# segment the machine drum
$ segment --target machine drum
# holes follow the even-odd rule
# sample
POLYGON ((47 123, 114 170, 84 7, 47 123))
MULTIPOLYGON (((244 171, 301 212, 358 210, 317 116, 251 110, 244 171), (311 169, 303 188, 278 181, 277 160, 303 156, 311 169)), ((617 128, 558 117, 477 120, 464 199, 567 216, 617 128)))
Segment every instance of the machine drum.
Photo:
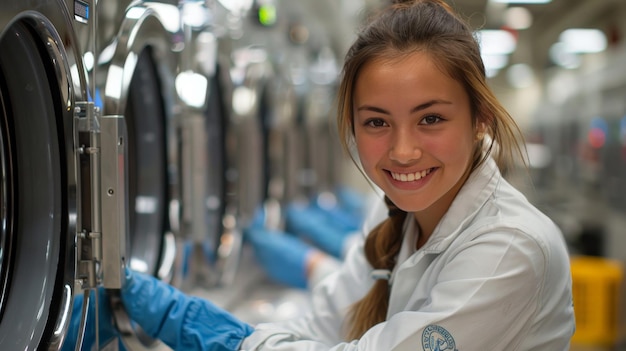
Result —
POLYGON ((0 189, 0 324, 0 350, 37 350, 51 338, 60 310, 63 288, 62 277, 66 267, 66 244, 69 237, 68 220, 67 167, 63 137, 61 96, 53 64, 41 39, 26 21, 20 21, 5 29, 0 38, 0 165, 2 175, 0 189))

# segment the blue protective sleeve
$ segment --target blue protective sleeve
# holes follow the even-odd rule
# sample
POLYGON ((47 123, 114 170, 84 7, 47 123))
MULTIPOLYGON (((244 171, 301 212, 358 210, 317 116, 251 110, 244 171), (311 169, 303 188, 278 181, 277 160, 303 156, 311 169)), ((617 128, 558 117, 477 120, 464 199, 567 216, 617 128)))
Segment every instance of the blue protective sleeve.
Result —
POLYGON ((151 276, 135 272, 128 271, 127 281, 121 292, 122 301, 131 319, 140 325, 149 336, 160 340, 175 350, 196 351, 227 351, 238 350, 239 346, 244 339, 253 332, 253 328, 207 300, 187 295, 170 285, 151 276))
POLYGON ((343 248, 345 239, 349 232, 340 226, 330 222, 325 213, 315 208, 292 205, 287 208, 286 219, 286 231, 292 233, 306 241, 310 242, 323 251, 337 258, 342 259, 343 248))
POLYGON ((307 281, 306 266, 309 253, 315 249, 300 239, 283 232, 277 231, 273 231, 261 228, 251 228, 246 230, 245 237, 252 246, 257 260, 270 278, 278 282, 286 285, 303 289, 307 287, 307 281))

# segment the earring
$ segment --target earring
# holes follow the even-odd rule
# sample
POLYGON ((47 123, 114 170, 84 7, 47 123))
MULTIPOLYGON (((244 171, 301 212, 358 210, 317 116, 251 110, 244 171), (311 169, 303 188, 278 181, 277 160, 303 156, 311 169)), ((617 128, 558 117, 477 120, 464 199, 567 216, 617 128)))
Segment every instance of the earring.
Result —
POLYGON ((476 140, 479 141, 483 140, 484 136, 484 133, 482 132, 477 132, 476 135, 476 140))

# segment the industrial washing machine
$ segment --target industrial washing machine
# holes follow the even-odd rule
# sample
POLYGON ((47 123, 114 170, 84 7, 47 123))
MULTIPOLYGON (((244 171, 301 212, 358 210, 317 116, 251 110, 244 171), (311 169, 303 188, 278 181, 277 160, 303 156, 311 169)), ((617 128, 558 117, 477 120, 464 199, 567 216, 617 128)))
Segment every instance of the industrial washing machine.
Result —
MULTIPOLYGON (((100 2, 97 8, 85 1, 25 1, 3 0, 0 21, 0 103, 2 114, 0 125, 1 212, 0 261, 0 350, 58 350, 63 343, 72 314, 74 297, 83 294, 85 307, 96 288, 120 289, 125 266, 171 281, 176 252, 173 246, 178 218, 176 214, 178 169, 174 122, 180 107, 174 84, 184 40, 177 3, 145 2, 100 2)), ((144 338, 132 326, 122 334, 128 349, 163 348, 162 344, 144 338)), ((118 325, 129 326, 122 309, 115 310, 118 325)), ((83 308, 82 321, 88 311, 83 308)))
MULTIPOLYGON (((180 12, 177 2, 118 1, 114 2, 99 2, 97 10, 97 29, 91 39, 96 41, 94 73, 98 97, 102 100, 102 115, 123 116, 127 134, 127 186, 126 203, 120 206, 125 213, 128 233, 123 251, 126 265, 133 270, 151 275, 168 282, 173 280, 176 255, 175 238, 179 223, 177 208, 180 201, 178 192, 179 170, 177 156, 176 126, 181 104, 174 87, 180 53, 185 44, 180 21, 180 12)), ((129 321, 118 301, 114 297, 113 312, 125 346, 130 350, 155 349, 167 349, 162 343, 151 339, 129 321)), ((117 249, 109 246, 104 248, 105 254, 117 249)), ((83 37, 86 43, 91 38, 83 37)))
POLYGON ((300 100, 289 62, 286 23, 277 1, 251 1, 248 8, 230 8, 231 14, 225 18, 238 18, 222 26, 230 28, 230 35, 224 35, 220 38, 221 52, 230 61, 230 76, 232 80, 232 92, 229 122, 231 139, 226 144, 231 155, 227 158, 235 162, 229 166, 227 174, 232 174, 237 183, 234 193, 237 197, 238 217, 241 229, 250 225, 257 211, 263 206, 271 216, 266 218, 268 227, 281 228, 280 208, 303 195, 302 184, 307 181, 303 164, 305 157, 304 138, 298 117, 302 110, 300 100))
MULTIPOLYGON (((0 125, 0 160, 2 172, 1 198, 0 269, 1 292, 0 305, 0 350, 58 350, 63 342, 71 315, 73 297, 77 295, 76 282, 89 286, 101 285, 120 288, 124 227, 119 207, 125 193, 123 178, 125 127, 120 116, 102 116, 96 106, 94 79, 88 75, 92 41, 81 47, 79 37, 95 32, 89 3, 78 1, 20 1, 6 0, 1 2, 0 28, 0 103, 2 114, 0 125), (116 246, 104 259, 102 247, 105 235, 108 245, 116 246), (98 282, 105 269, 107 280, 98 282)), ((90 289, 86 289, 86 295, 88 301, 90 289)))
POLYGON ((103 115, 120 115, 124 117, 128 136, 128 206, 129 236, 128 263, 131 269, 158 277, 169 282, 172 278, 175 257, 174 234, 178 228, 178 219, 175 209, 178 202, 177 182, 179 170, 176 155, 177 145, 175 130, 180 104, 174 88, 174 83, 179 61, 179 52, 184 45, 180 23, 180 14, 177 3, 116 1, 118 2, 99 2, 96 37, 97 49, 95 71, 97 90, 102 101, 103 115))
POLYGON ((229 129, 228 120, 230 104, 226 103, 232 88, 228 63, 219 57, 219 39, 214 20, 216 7, 204 1, 188 1, 180 2, 181 21, 185 45, 181 52, 175 86, 182 105, 176 129, 179 143, 178 160, 180 171, 180 227, 177 243, 178 248, 175 285, 186 291, 196 288, 210 288, 227 284, 231 281, 241 244, 241 237, 234 226, 236 216, 227 200, 228 193, 227 172, 226 134, 229 129))

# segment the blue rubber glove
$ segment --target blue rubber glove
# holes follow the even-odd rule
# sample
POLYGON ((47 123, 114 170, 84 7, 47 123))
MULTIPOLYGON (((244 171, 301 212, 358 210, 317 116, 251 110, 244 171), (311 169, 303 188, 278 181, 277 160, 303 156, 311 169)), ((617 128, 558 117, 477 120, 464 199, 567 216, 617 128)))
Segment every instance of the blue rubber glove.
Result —
POLYGON ((252 246, 257 260, 270 278, 282 284, 303 289, 307 287, 307 264, 309 256, 316 249, 297 238, 282 232, 253 227, 245 230, 245 237, 252 246))
POLYGON ((364 211, 366 200, 364 195, 345 187, 339 187, 335 193, 327 192, 322 192, 312 199, 311 203, 311 207, 319 210, 325 214, 327 221, 338 229, 347 233, 355 232, 361 229, 364 219, 364 211))
POLYGON ((361 227, 363 219, 361 215, 351 212, 337 204, 330 207, 321 205, 318 201, 313 201, 311 206, 314 210, 318 210, 324 214, 327 222, 339 230, 346 233, 357 231, 361 227))
POLYGON ((366 212, 367 197, 362 193, 348 187, 343 186, 337 188, 334 192, 337 198, 338 205, 347 212, 352 214, 363 219, 363 217, 366 212))
MULTIPOLYGON (((104 288, 97 288, 98 298, 98 304, 99 308, 98 315, 99 339, 100 347, 104 346, 114 338, 116 338, 120 335, 114 326, 109 301, 104 288)), ((77 341, 81 318, 82 307, 84 296, 81 291, 74 299, 70 323, 61 351, 74 351, 77 341)), ((92 293, 89 300, 88 313, 82 350, 92 350, 96 340, 95 332, 96 330, 96 315, 95 310, 96 302, 95 294, 92 293)), ((119 350, 125 351, 126 350, 118 338, 119 350)))
POLYGON ((144 274, 127 270, 126 283, 121 290, 121 299, 130 318, 145 330, 149 336, 162 341, 174 350, 197 351, 203 350, 224 351, 238 350, 242 340, 253 332, 253 328, 207 300, 187 295, 170 285, 151 276, 144 274))
POLYGON ((337 258, 341 259, 343 255, 345 240, 352 231, 347 230, 341 226, 328 220, 327 214, 323 211, 317 208, 310 206, 304 206, 297 204, 288 205, 286 212, 286 231, 295 235, 312 244, 327 253, 337 258))

